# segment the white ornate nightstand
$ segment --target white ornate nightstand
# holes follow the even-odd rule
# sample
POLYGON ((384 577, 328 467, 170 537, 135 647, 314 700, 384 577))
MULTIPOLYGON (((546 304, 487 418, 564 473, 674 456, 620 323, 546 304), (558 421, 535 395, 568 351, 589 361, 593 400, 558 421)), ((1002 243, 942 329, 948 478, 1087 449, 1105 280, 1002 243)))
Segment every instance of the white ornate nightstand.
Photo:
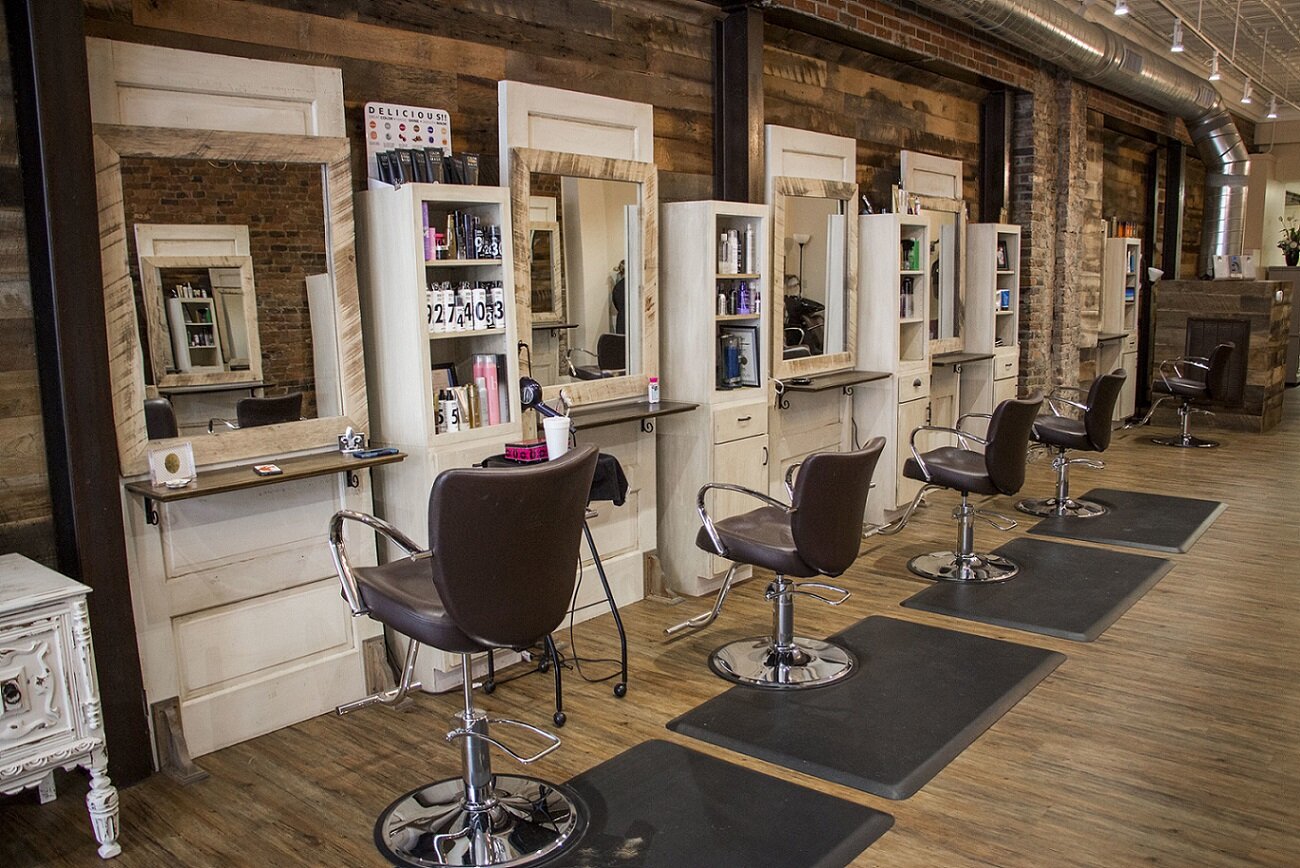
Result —
POLYGON ((43 802, 53 797, 52 770, 80 765, 90 772, 91 788, 86 799, 101 858, 118 856, 118 795, 108 776, 106 748, 86 600, 90 588, 17 554, 0 555, 0 793, 9 794, 39 786, 43 802))

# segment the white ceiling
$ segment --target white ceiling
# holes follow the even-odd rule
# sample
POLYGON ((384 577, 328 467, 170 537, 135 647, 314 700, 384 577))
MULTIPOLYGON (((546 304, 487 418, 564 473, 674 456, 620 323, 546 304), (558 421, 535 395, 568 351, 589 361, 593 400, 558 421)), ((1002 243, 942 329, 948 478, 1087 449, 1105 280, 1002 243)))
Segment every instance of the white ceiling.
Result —
POLYGON ((1300 0, 1129 0, 1130 15, 1114 16, 1114 0, 1084 0, 1080 5, 1088 18, 1145 45, 1167 51, 1172 41, 1175 16, 1183 18, 1185 52, 1178 54, 1170 52, 1166 56, 1203 77, 1207 77, 1215 47, 1221 52, 1220 66, 1223 79, 1215 83, 1231 110, 1263 122, 1272 95, 1277 94, 1281 119, 1300 119, 1300 0), (1252 79, 1253 101, 1249 106, 1240 103, 1246 77, 1252 79))

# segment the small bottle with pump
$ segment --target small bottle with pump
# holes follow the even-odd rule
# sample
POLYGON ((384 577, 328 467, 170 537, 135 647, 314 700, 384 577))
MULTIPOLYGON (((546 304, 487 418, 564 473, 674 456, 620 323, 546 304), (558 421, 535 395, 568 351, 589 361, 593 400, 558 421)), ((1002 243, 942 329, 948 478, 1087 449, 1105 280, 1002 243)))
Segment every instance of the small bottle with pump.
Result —
POLYGON ((648 381, 648 402, 651 404, 657 404, 660 400, 660 389, 658 377, 650 377, 648 381))

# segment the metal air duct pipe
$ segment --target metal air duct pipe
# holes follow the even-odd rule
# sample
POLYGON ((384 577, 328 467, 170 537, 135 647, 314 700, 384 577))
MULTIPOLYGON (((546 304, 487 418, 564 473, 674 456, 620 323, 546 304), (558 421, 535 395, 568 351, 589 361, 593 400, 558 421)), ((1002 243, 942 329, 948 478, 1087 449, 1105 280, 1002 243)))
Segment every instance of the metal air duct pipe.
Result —
POLYGON ((950 17, 974 24, 1006 42, 1062 68, 1078 78, 1182 118, 1207 170, 1207 188, 1198 271, 1208 275, 1213 254, 1240 253, 1242 249, 1249 153, 1235 125, 1211 83, 1158 55, 1048 0, 921 0, 923 5, 950 17))

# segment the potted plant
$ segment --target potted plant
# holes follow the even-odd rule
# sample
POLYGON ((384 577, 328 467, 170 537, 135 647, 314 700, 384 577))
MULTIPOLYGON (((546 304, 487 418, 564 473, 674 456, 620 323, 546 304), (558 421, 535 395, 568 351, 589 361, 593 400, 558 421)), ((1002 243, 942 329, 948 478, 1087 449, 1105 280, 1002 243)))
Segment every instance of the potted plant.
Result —
POLYGON ((1283 251, 1285 260, 1287 266, 1293 267, 1300 263, 1300 226, 1294 217, 1278 218, 1283 225, 1281 232, 1283 238, 1276 245, 1283 251))

